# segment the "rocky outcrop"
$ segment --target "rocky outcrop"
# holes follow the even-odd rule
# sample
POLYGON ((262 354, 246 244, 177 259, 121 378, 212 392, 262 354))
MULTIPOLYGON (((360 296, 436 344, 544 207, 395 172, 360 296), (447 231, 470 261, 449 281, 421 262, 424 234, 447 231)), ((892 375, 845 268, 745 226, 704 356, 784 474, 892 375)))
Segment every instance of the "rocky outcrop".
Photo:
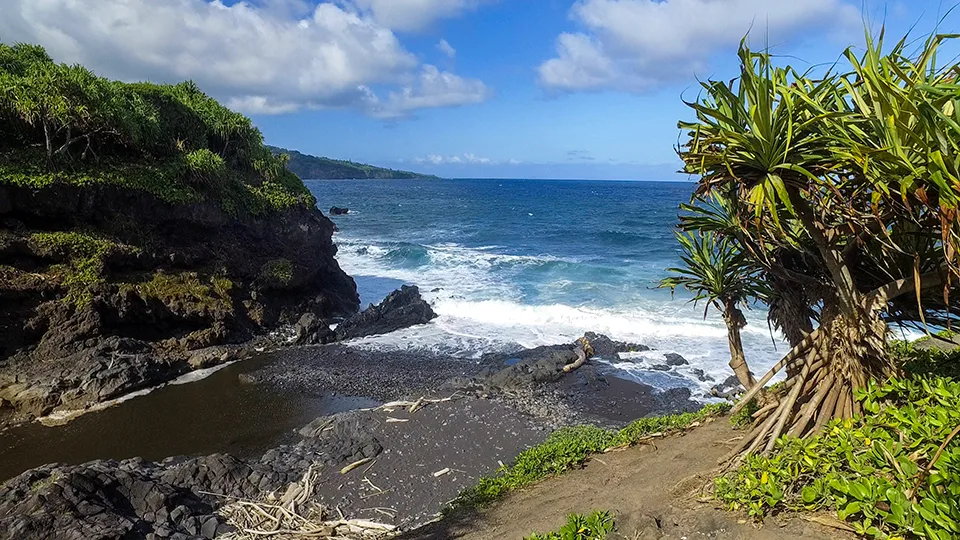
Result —
POLYGON ((333 215, 344 215, 349 214, 349 208, 335 206, 330 208, 330 214, 333 215))
MULTIPOLYGON (((300 205, 259 215, 228 210, 221 200, 174 205, 140 190, 104 185, 81 187, 55 184, 40 190, 0 185, 0 425, 44 415, 56 410, 80 408, 168 380, 184 372, 242 356, 239 345, 282 325, 301 321, 305 312, 318 320, 356 313, 359 303, 354 281, 339 268, 332 239, 333 223, 318 211, 300 205)), ((323 329, 318 326, 304 331, 304 340, 324 342, 323 329)))
POLYGON ((391 293, 377 306, 372 305, 362 312, 340 323, 336 330, 337 339, 343 340, 373 335, 384 334, 419 324, 425 324, 437 316, 427 302, 421 297, 418 287, 405 285, 391 293))

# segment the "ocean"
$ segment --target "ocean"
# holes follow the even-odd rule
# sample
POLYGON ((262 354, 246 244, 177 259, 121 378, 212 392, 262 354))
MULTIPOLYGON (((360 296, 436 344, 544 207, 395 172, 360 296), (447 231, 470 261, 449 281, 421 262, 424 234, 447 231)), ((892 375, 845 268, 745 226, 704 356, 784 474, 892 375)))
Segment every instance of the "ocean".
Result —
MULTIPOLYGON (((350 214, 332 217, 339 229, 334 238, 339 247, 338 259, 344 270, 356 279, 363 304, 376 303, 402 284, 416 284, 440 316, 428 325, 353 342, 354 346, 393 350, 424 350, 462 358, 551 344, 569 343, 589 330, 602 333, 614 339, 644 344, 657 350, 626 355, 622 361, 611 364, 621 376, 660 388, 685 386, 701 397, 715 382, 701 380, 693 371, 699 369, 719 383, 731 374, 725 327, 719 314, 711 308, 704 319, 704 303, 693 305, 689 293, 656 288, 667 268, 681 263, 674 234, 679 204, 690 201, 693 183, 539 180, 459 179, 455 180, 329 180, 305 182, 325 212, 331 206, 349 207, 350 214), (664 352, 680 353, 690 364, 662 372, 652 367, 664 364, 664 352)), ((767 324, 765 309, 759 304, 746 312, 749 323, 742 333, 746 356, 754 372, 762 373, 790 348, 767 324)))

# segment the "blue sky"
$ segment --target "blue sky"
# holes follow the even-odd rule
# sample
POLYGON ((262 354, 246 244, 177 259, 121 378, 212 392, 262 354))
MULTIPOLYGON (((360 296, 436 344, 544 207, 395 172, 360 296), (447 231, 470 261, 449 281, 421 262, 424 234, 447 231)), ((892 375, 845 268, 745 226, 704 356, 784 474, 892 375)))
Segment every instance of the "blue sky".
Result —
MULTIPOLYGON (((678 139, 677 120, 689 116, 680 97, 695 98, 698 79, 733 77, 737 42, 749 29, 755 47, 769 43, 775 52, 802 66, 832 62, 846 46, 862 42, 864 16, 874 27, 885 21, 889 32, 898 37, 916 23, 918 36, 933 29, 939 14, 953 5, 932 0, 887 1, 871 0, 422 0, 260 0, 254 1, 164 0, 4 0, 0 40, 41 43, 59 61, 84 63, 102 75, 123 79, 168 82, 191 78, 209 93, 251 116, 269 143, 309 153, 455 177, 627 179, 682 179, 673 148, 678 139)), ((959 31, 958 17, 952 13, 940 27, 945 31, 959 31)))

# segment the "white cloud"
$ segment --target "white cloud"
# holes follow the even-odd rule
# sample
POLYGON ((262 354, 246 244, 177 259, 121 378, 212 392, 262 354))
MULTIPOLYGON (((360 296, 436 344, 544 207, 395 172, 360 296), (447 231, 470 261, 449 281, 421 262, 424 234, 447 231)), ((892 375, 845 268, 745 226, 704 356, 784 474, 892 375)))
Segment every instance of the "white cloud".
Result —
MULTIPOLYGON (((21 41, 42 44, 57 61, 82 63, 102 75, 125 80, 149 80, 168 83, 191 78, 203 89, 244 112, 272 114, 295 111, 304 108, 354 108, 378 115, 384 103, 371 88, 401 87, 397 95, 404 96, 413 80, 422 80, 429 66, 421 66, 415 56, 405 49, 391 29, 348 4, 321 3, 313 6, 301 0, 273 0, 259 4, 241 2, 228 6, 217 0, 34 0, 6 0, 0 23, 0 36, 7 41, 21 41)), ((420 107, 447 106, 481 102, 474 91, 484 84, 444 72, 435 74, 447 84, 419 84, 398 108, 404 115, 420 107), (428 95, 437 90, 441 95, 428 95)))
POLYGON ((418 109, 438 108, 480 103, 489 98, 492 93, 481 80, 464 78, 446 71, 441 71, 433 65, 425 64, 414 83, 401 89, 400 91, 390 92, 385 100, 370 103, 371 112, 376 116, 386 118, 403 117, 418 109))
POLYGON ((348 0, 363 12, 370 13, 377 22, 387 27, 401 31, 417 31, 425 28, 437 20, 458 16, 469 10, 476 9, 480 4, 493 0, 348 0))
POLYGON ((747 32, 754 28, 754 34, 761 32, 776 42, 781 42, 805 30, 859 24, 860 17, 857 9, 841 0, 770 1, 761 0, 578 0, 571 9, 570 17, 584 29, 580 32, 564 33, 557 38, 557 55, 538 67, 540 83, 550 89, 573 91, 608 89, 643 91, 659 85, 703 73, 711 58, 719 49, 734 47, 747 32))
POLYGON ((441 39, 437 45, 437 49, 447 57, 452 59, 456 57, 456 49, 451 46, 447 40, 441 39))
MULTIPOLYGON (((473 153, 465 153, 458 155, 444 156, 437 154, 430 154, 425 157, 416 158, 411 161, 421 164, 428 163, 435 165, 452 164, 496 165, 500 163, 489 158, 478 156, 473 153)), ((511 159, 508 163, 515 164, 521 162, 511 159)))

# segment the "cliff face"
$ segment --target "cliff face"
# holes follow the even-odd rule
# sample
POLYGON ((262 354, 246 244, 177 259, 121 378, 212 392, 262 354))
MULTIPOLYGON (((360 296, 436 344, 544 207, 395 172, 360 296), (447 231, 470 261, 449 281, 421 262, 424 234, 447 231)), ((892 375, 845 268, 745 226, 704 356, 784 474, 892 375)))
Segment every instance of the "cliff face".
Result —
POLYGON ((41 416, 60 409, 76 409, 171 379, 189 370, 230 360, 236 352, 230 345, 242 343, 310 313, 322 319, 353 314, 360 305, 354 281, 339 268, 332 239, 334 224, 318 211, 302 204, 262 215, 231 215, 217 200, 174 205, 142 191, 105 184, 86 186, 55 184, 40 189, 0 184, 0 424, 41 416))

